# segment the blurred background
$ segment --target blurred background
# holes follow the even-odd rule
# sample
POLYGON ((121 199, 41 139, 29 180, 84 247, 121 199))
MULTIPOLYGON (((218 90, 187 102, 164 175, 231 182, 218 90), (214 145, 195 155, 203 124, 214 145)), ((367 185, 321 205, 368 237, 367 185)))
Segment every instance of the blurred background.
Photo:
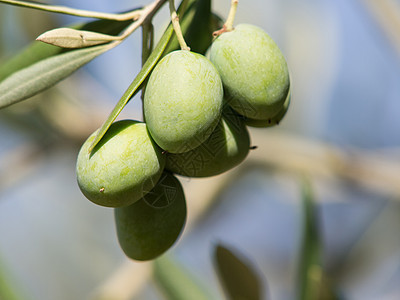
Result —
MULTIPOLYGON (((180 178, 186 192, 188 204, 188 223, 182 236, 168 253, 196 278, 197 282, 218 299, 224 298, 213 264, 213 252, 216 244, 221 243, 238 252, 254 267, 263 279, 266 295, 275 300, 296 299, 303 223, 302 196, 302 177, 309 177, 316 205, 324 271, 341 299, 400 299, 400 12, 399 0, 279 0, 241 0, 235 23, 250 23, 260 26, 271 35, 283 52, 290 68, 293 98, 289 111, 280 126, 266 129, 250 129, 253 145, 257 146, 242 165, 223 175, 205 179, 180 178)), ((162 294, 151 279, 150 264, 132 262, 124 256, 117 242, 112 210, 94 205, 81 194, 76 183, 75 164, 79 148, 88 135, 100 126, 141 68, 141 33, 139 29, 120 46, 102 55, 52 89, 19 104, 0 111, 0 275, 0 283, 15 291, 23 299, 163 299, 162 294)), ((0 4, 0 64, 46 30, 84 20, 80 18, 53 14, 0 4)), ((146 4, 151 1, 56 0, 47 3, 100 11, 117 12, 146 4)), ((126 107, 119 118, 141 119, 141 102, 138 94, 126 107)), ((156 37, 160 37, 169 19, 166 5, 155 19, 156 37)), ((213 10, 223 18, 228 15, 230 0, 213 2, 213 10)))

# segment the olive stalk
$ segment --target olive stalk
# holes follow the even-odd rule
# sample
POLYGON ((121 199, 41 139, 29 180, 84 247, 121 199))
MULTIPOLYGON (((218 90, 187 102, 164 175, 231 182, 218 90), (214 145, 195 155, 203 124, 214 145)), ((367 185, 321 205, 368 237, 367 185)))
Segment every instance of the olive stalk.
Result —
POLYGON ((225 23, 224 24, 222 28, 218 30, 213 32, 213 35, 214 39, 226 32, 229 32, 233 30, 234 29, 233 25, 237 10, 238 0, 231 0, 231 4, 229 13, 225 23))
POLYGON ((225 31, 229 31, 228 32, 233 30, 233 25, 237 10, 238 0, 232 0, 231 3, 230 11, 229 12, 228 17, 224 25, 225 29, 225 31))
POLYGON ((190 49, 187 45, 184 39, 181 28, 179 22, 179 18, 176 12, 174 1, 175 0, 169 0, 169 5, 171 17, 171 21, 176 35, 180 46, 182 50, 190 50, 190 49))

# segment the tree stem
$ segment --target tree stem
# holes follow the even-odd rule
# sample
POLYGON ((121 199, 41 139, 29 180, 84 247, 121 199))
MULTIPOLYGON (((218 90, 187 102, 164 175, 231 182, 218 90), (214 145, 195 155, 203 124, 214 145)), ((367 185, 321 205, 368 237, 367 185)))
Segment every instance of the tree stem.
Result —
POLYGON ((153 16, 158 10, 166 1, 167 0, 157 0, 143 8, 141 14, 139 18, 127 28, 122 33, 120 36, 120 40, 124 39, 137 29, 138 27, 142 25, 148 20, 152 18, 153 16))

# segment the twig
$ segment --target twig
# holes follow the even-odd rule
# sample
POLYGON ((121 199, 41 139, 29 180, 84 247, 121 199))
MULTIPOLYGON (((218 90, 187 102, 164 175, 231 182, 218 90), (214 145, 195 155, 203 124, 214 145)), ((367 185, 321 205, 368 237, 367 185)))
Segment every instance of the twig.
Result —
MULTIPOLYGON (((158 10, 167 0, 157 0, 152 3, 143 8, 143 9, 139 18, 126 29, 122 33, 120 36, 121 40, 127 37, 139 27, 152 18, 153 16, 158 10)), ((117 43, 119 42, 121 41, 117 41, 117 43)))
POLYGON ((300 137, 277 131, 264 132, 259 130, 253 130, 251 133, 253 143, 259 146, 257 150, 251 151, 244 164, 249 163, 265 164, 271 167, 290 172, 309 174, 315 178, 321 178, 330 179, 339 178, 350 181, 361 186, 366 189, 389 197, 393 197, 393 200, 400 200, 400 163, 397 158, 400 152, 400 148, 394 153, 392 157, 385 152, 380 154, 379 151, 368 151, 360 149, 345 149, 300 137))
POLYGON ((22 1, 14 0, 0 0, 0 2, 12 5, 40 10, 49 12, 60 13, 64 14, 77 16, 82 17, 103 19, 119 21, 132 20, 138 19, 142 13, 142 9, 139 9, 125 13, 118 14, 97 12, 93 11, 84 10, 71 8, 63 6, 59 6, 22 1))

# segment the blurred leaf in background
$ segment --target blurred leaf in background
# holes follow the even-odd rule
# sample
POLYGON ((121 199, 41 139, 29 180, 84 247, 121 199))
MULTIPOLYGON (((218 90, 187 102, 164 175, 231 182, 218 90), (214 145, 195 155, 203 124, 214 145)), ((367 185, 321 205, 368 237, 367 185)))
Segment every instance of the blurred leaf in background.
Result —
POLYGON ((175 260, 169 255, 165 255, 160 258, 156 259, 154 263, 154 280, 168 299, 173 300, 201 300, 216 299, 211 295, 209 294, 206 288, 202 287, 194 276, 175 260))
POLYGON ((3 261, 1 255, 0 256, 0 300, 27 300, 29 299, 26 294, 23 294, 23 292, 19 286, 18 286, 16 281, 14 280, 13 279, 12 273, 3 261))
POLYGON ((314 199, 311 182, 307 179, 304 178, 302 184, 302 198, 303 220, 301 249, 299 259, 299 273, 298 277, 299 289, 299 300, 339 300, 339 298, 334 294, 323 265, 323 251, 321 231, 320 213, 314 199))
POLYGON ((254 269, 246 260, 235 253, 224 245, 219 244, 214 247, 214 255, 213 259, 215 268, 219 276, 220 282, 224 289, 227 299, 238 300, 244 299, 249 300, 267 300, 268 298, 265 294, 265 289, 263 285, 263 281, 260 279, 260 275, 254 269))

